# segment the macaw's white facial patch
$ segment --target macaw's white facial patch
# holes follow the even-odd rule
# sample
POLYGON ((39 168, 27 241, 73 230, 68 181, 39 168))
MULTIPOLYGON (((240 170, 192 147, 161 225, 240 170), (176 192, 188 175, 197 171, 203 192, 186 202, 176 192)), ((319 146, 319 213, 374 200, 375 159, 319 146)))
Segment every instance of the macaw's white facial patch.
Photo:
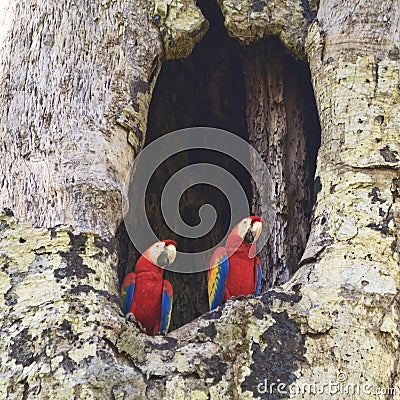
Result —
POLYGON ((146 256, 149 260, 150 261, 156 265, 157 265, 157 261, 159 257, 163 252, 165 248, 165 243, 161 242, 155 242, 148 250, 146 256))
POLYGON ((240 221, 237 227, 237 232, 239 236, 243 239, 244 239, 248 230, 250 229, 251 225, 251 219, 247 217, 240 221))

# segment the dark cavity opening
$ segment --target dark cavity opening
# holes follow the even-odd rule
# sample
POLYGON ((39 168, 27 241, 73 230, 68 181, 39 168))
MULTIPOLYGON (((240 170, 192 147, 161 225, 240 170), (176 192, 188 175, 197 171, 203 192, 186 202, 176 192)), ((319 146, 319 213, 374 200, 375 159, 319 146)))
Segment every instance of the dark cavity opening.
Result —
MULTIPOLYGON (((199 1, 198 5, 210 23, 209 31, 187 59, 164 62, 153 95, 149 111, 146 145, 167 133, 187 127, 206 126, 224 129, 238 135, 254 146, 270 167, 277 198, 277 217, 268 243, 261 253, 264 270, 263 288, 286 281, 295 271, 304 249, 309 232, 311 211, 314 203, 313 184, 317 151, 320 143, 320 130, 308 67, 291 57, 276 38, 268 38, 247 48, 241 47, 237 41, 229 37, 224 27, 222 15, 216 2, 199 1)), ((168 228, 161 213, 160 200, 162 189, 170 177, 183 167, 200 162, 217 164, 234 175, 244 190, 254 214, 259 215, 263 212, 249 174, 232 158, 210 151, 198 149, 179 153, 160 165, 150 182, 147 191, 150 200, 146 203, 147 216, 156 235, 161 239, 172 239, 177 241, 179 251, 196 252, 215 246, 226 233, 230 218, 230 212, 227 199, 221 191, 209 185, 197 185, 187 190, 182 196, 179 209, 183 220, 191 226, 199 223, 198 209, 205 203, 214 205, 218 215, 216 225, 208 235, 199 239, 189 239, 179 236, 168 228)), ((206 272, 191 274, 182 274, 165 271, 164 277, 170 281, 174 290, 174 300, 170 330, 174 330, 208 311, 206 272)), ((121 282, 127 273, 132 271, 139 255, 131 243, 122 224, 119 230, 120 256, 119 278, 121 282)))

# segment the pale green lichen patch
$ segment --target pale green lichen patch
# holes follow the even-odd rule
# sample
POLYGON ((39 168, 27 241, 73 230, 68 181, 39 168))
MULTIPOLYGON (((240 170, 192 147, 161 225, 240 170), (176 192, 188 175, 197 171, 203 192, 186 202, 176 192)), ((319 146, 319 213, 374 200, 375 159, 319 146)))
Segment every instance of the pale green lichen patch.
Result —
POLYGON ((342 272, 343 281, 348 285, 356 287, 360 290, 362 290, 367 293, 374 293, 384 295, 391 294, 395 295, 397 290, 398 280, 388 272, 388 269, 378 264, 370 263, 353 262, 346 268, 342 272))
POLYGON ((395 340, 396 338, 395 344, 397 351, 400 346, 399 341, 400 332, 399 331, 397 322, 399 319, 398 311, 395 307, 393 303, 392 305, 388 311, 385 315, 379 328, 380 331, 383 332, 390 334, 395 340))
POLYGON ((81 347, 68 351, 68 355, 74 362, 78 364, 86 358, 92 356, 92 357, 96 356, 96 350, 97 348, 95 344, 86 342, 81 347))
POLYGON ((398 139, 398 131, 400 124, 400 117, 398 112, 394 112, 393 108, 398 104, 400 97, 399 86, 399 63, 394 60, 384 60, 380 61, 371 56, 360 56, 353 63, 346 60, 340 61, 337 69, 334 98, 336 99, 333 105, 336 116, 334 123, 338 125, 343 124, 343 135, 344 143, 341 153, 341 158, 344 163, 356 167, 371 167, 384 165, 390 167, 398 167, 400 162, 400 145, 398 139))
POLYGON ((10 289, 12 288, 10 276, 6 273, 0 271, 0 292, 2 295, 0 305, 0 312, 4 311, 4 310, 7 306, 5 303, 5 296, 9 290, 10 289))
POLYGON ((252 344, 252 343, 256 343, 260 344, 260 348, 262 352, 266 348, 267 344, 263 342, 262 337, 262 333, 276 322, 272 317, 262 319, 252 319, 250 324, 247 326, 246 337, 247 341, 252 344))
POLYGON ((299 58, 305 59, 304 44, 307 32, 308 25, 315 16, 315 10, 310 10, 309 6, 305 8, 305 2, 293 0, 275 1, 260 1, 248 0, 244 1, 234 0, 218 0, 225 19, 225 25, 230 35, 237 38, 244 44, 248 44, 268 35, 274 35, 278 36, 286 47, 299 58))
MULTIPOLYGON (((66 226, 48 230, 22 224, 7 213, 0 216, 2 229, 0 243, 3 265, 0 280, 1 297, 5 299, 0 308, 0 317, 3 322, 0 331, 2 345, 0 374, 5 378, 0 392, 6 396, 9 388, 21 387, 21 391, 36 392, 41 388, 46 395, 42 398, 104 398, 112 385, 123 382, 118 377, 123 370, 110 344, 116 337, 125 323, 115 303, 117 293, 115 268, 117 257, 113 245, 91 234, 74 235, 71 228, 66 226), (111 386, 103 385, 101 381, 110 381, 111 386), (95 374, 97 383, 91 382, 95 374)), ((139 391, 144 389, 142 376, 136 370, 125 368, 128 377, 123 392, 139 395, 139 391)))
POLYGON ((97 238, 94 234, 86 234, 87 239, 84 246, 85 250, 81 255, 83 264, 87 266, 91 270, 96 271, 96 274, 88 274, 88 284, 95 290, 102 291, 107 287, 110 296, 113 295, 115 301, 119 302, 118 293, 119 295, 119 288, 117 285, 117 281, 115 278, 115 265, 117 265, 117 259, 116 255, 111 256, 101 248, 98 247, 97 238))
POLYGON ((281 311, 285 308, 285 301, 300 301, 298 296, 287 296, 283 293, 270 296, 268 302, 271 306, 276 301, 279 312, 273 318, 260 299, 236 299, 229 301, 221 308, 210 313, 164 337, 150 337, 136 331, 133 324, 128 324, 126 329, 121 333, 116 343, 119 350, 127 354, 146 377, 151 379, 148 385, 148 395, 163 398, 202 398, 209 395, 217 399, 233 399, 235 393, 241 398, 252 398, 252 391, 256 389, 254 383, 261 379, 257 366, 271 353, 276 358, 283 345, 287 348, 293 359, 293 369, 297 369, 294 353, 301 350, 296 348, 292 339, 301 333, 294 320, 285 325, 286 313, 281 311), (281 330, 296 331, 288 342, 293 344, 292 348, 282 341, 278 345, 278 335, 281 330), (239 388, 243 384, 243 390, 239 388))
POLYGON ((180 376, 176 376, 171 379, 167 381, 166 386, 165 397, 163 398, 174 400, 184 399, 203 400, 209 399, 209 396, 207 392, 207 388, 197 380, 191 379, 185 379, 180 376))
POLYGON ((227 379, 223 378, 217 385, 210 386, 209 388, 210 398, 213 399, 213 398, 218 399, 227 399, 232 398, 232 382, 233 376, 232 376, 227 379))
MULTIPOLYGON (((20 272, 29 272, 28 266, 34 262, 37 253, 42 251, 46 252, 49 247, 53 248, 53 244, 51 236, 51 232, 45 229, 31 229, 28 225, 18 224, 14 218, 9 216, 3 215, 1 219, 6 225, 7 227, 3 232, 1 236, 0 247, 0 252, 7 257, 10 263, 18 264, 18 268, 20 272), (18 256, 14 259, 14 254, 18 256)), ((68 235, 60 235, 60 237, 53 243, 57 250, 68 248, 69 240, 68 235)))
POLYGON ((206 32, 208 28, 208 23, 193 0, 156 0, 154 5, 153 18, 153 22, 160 28, 160 32, 163 39, 166 59, 177 59, 187 57, 192 51, 195 45, 199 42, 206 32))
POLYGON ((25 307, 38 307, 38 308, 51 302, 57 301, 61 299, 61 292, 59 286, 52 283, 54 278, 52 271, 50 270, 31 275, 27 275, 25 279, 15 288, 15 293, 19 302, 14 307, 15 311, 19 311, 23 313, 25 307))
MULTIPOLYGON (((355 51, 348 36, 344 39, 340 36, 326 37, 327 27, 315 22, 310 28, 306 46, 310 64, 322 130, 322 146, 320 150, 317 171, 322 186, 314 212, 316 221, 329 239, 307 271, 299 272, 291 287, 298 288, 302 296, 305 308, 296 312, 306 315, 303 331, 308 332, 306 357, 312 369, 305 368, 299 371, 297 385, 331 379, 334 383, 340 373, 344 373, 346 384, 361 386, 366 383, 375 387, 386 387, 397 370, 398 360, 392 356, 398 351, 398 316, 392 305, 397 304, 400 278, 397 220, 399 213, 397 188, 399 153, 398 134, 400 125, 399 114, 399 67, 397 61, 375 56, 374 52, 355 51)), ((311 233, 311 240, 318 241, 311 233)))
POLYGON ((340 241, 344 241, 349 240, 355 237, 358 233, 358 229, 355 223, 355 219, 351 216, 339 215, 335 215, 335 217, 332 221, 332 228, 333 228, 331 233, 333 237, 340 241))

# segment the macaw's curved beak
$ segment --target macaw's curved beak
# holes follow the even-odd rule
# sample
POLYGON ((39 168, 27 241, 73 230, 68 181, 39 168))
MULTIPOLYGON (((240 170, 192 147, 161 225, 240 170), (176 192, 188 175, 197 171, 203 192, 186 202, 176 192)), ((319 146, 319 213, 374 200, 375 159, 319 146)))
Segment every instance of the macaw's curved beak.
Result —
POLYGON ((160 267, 164 268, 169 266, 169 263, 168 254, 167 250, 165 250, 158 256, 157 261, 157 265, 160 267))
POLYGON ((162 253, 158 256, 157 261, 157 265, 160 267, 165 268, 172 264, 174 262, 176 255, 176 247, 172 244, 168 244, 164 249, 162 253))
POLYGON ((262 232, 263 225, 261 221, 254 221, 248 230, 247 231, 244 240, 246 243, 251 244, 255 242, 259 237, 261 234, 261 230, 262 232))

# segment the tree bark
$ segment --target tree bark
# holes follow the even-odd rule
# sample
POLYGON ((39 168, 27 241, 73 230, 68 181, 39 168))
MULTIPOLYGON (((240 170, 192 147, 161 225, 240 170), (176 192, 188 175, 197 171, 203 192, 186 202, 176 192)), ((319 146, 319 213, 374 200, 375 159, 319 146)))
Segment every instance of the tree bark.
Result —
MULTIPOLYGON (((0 394, 4 398, 192 399, 315 398, 314 393, 278 393, 277 383, 300 389, 310 383, 333 399, 349 398, 343 391, 329 392, 329 382, 360 386, 361 393, 350 398, 372 398, 364 387, 400 390, 399 343, 400 328, 398 214, 399 122, 399 11, 394 1, 374 3, 362 0, 353 5, 339 0, 320 2, 316 19, 311 22, 308 2, 275 2, 220 1, 228 31, 243 42, 268 34, 278 34, 290 51, 308 60, 321 124, 322 135, 316 173, 322 186, 315 205, 310 236, 299 269, 289 282, 254 299, 238 298, 163 337, 148 337, 120 314, 118 304, 117 253, 114 235, 121 220, 120 201, 124 175, 144 141, 149 101, 163 57, 186 56, 207 27, 200 13, 191 1, 134 2, 75 3, 69 6, 58 1, 10 2, 7 24, 1 49, 1 206, 4 210, 0 222, 2 268, 0 272, 1 354, 0 394)), ((373 398, 388 399, 391 395, 382 392, 373 398)))
MULTIPOLYGON (((264 269, 265 279, 264 288, 284 283, 294 274, 305 248, 310 229, 310 217, 315 200, 314 195, 313 181, 315 170, 316 155, 320 142, 320 128, 308 68, 304 63, 294 60, 275 37, 252 45, 242 54, 247 97, 247 114, 250 144, 254 147, 268 165, 271 176, 275 199, 275 210, 276 216, 268 242, 259 255, 263 265, 268 267, 264 269)), ((253 190, 253 212, 268 221, 268 211, 259 199, 256 186, 253 190)), ((252 164, 253 174, 259 174, 259 166, 252 164)))

